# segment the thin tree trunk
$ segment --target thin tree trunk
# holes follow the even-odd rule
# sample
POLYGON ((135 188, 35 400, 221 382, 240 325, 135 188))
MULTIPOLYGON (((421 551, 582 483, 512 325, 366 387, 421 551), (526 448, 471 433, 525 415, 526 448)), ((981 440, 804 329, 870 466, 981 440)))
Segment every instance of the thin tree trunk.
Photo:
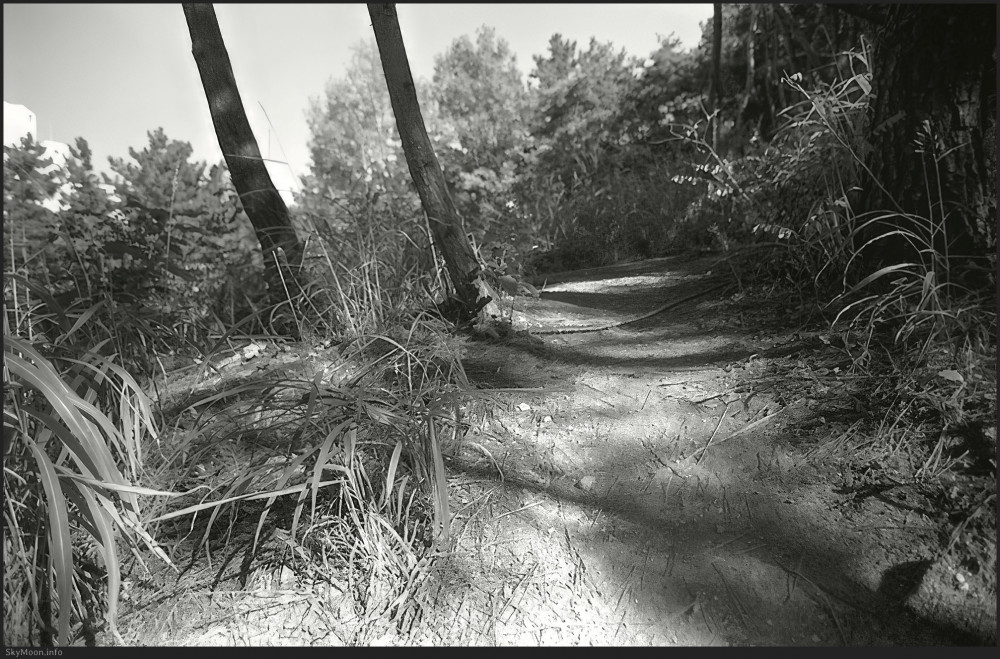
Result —
POLYGON ((748 7, 749 17, 749 25, 746 43, 746 75, 743 95, 735 119, 738 127, 733 131, 738 136, 735 141, 739 146, 742 156, 753 135, 753 128, 748 125, 748 111, 751 106, 751 102, 755 95, 756 63, 755 45, 757 26, 757 6, 750 3, 748 7))
MULTIPOLYGON (((775 108, 776 104, 773 93, 777 85, 774 76, 774 63, 779 56, 779 50, 774 39, 772 10, 770 5, 755 6, 761 39, 758 43, 757 59, 761 72, 759 87, 759 100, 761 104, 758 124, 761 137, 765 142, 770 142, 776 131, 775 108)), ((782 93, 779 87, 777 93, 782 93)))
POLYGON ((777 23, 788 54, 788 59, 794 70, 798 70, 812 72, 819 64, 819 55, 811 42, 798 27, 793 16, 780 4, 772 5, 777 23), (799 64, 794 44, 798 44, 803 62, 799 64))
POLYGON ((497 297, 481 276, 481 266, 464 232, 458 210, 448 192, 441 168, 427 134, 421 113, 394 4, 367 4, 380 55, 398 131, 410 173, 429 221, 433 239, 444 258, 451 281, 462 310, 462 321, 470 320, 485 308, 486 313, 499 315, 499 308, 491 300, 497 297))
MULTIPOLYGON (((300 294, 299 269, 302 262, 302 249, 290 220, 286 205, 271 180, 248 121, 214 9, 211 4, 182 4, 192 41, 192 50, 201 78, 219 143, 244 210, 252 224, 262 249, 269 300, 272 304, 280 305, 300 294)), ((293 331, 292 323, 286 323, 282 331, 293 331)))
POLYGON ((715 115, 712 120, 711 127, 711 141, 713 150, 718 150, 720 115, 719 116, 722 93, 721 62, 722 36, 722 3, 714 3, 713 28, 712 71, 712 90, 711 103, 712 111, 715 115))

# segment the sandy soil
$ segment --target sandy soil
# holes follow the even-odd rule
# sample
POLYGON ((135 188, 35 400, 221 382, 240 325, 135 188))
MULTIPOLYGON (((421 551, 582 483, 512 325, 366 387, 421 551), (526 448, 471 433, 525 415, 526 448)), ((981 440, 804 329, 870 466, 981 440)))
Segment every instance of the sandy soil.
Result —
MULTIPOLYGON (((506 409, 488 411, 456 460, 456 507, 479 500, 489 514, 458 514, 459 550, 445 568, 473 590, 510 593, 502 617, 483 629, 490 615, 461 612, 462 597, 447 597, 457 619, 468 615, 466 642, 507 644, 804 645, 896 645, 995 642, 995 567, 978 578, 934 556, 939 542, 929 518, 875 498, 854 501, 840 491, 845 477, 838 466, 838 440, 859 416, 850 388, 832 376, 844 356, 807 333, 747 327, 726 300, 710 296, 636 323, 595 333, 547 334, 506 344, 470 344, 465 365, 470 378, 486 386, 526 389, 505 394, 506 409), (810 377, 792 386, 767 387, 768 371, 786 372, 798 361, 810 377)), ((514 324, 540 330, 595 326, 626 319, 714 285, 713 260, 662 259, 548 278, 540 299, 515 304, 514 324)))
POLYGON ((409 606, 391 616, 367 614, 341 585, 308 580, 285 567, 257 573, 247 587, 231 591, 207 586, 218 567, 201 566, 173 585, 131 600, 130 643, 204 645, 792 645, 799 646, 996 644, 995 548, 978 571, 940 551, 940 530, 903 491, 862 497, 845 486, 854 476, 843 466, 858 437, 851 431, 865 405, 844 373, 846 357, 816 334, 760 325, 732 291, 699 297, 662 314, 601 332, 536 334, 550 329, 594 327, 627 319, 711 287, 720 280, 711 259, 660 259, 636 264, 548 277, 540 299, 518 298, 511 309, 514 328, 537 332, 466 343, 465 370, 483 395, 466 406, 467 433, 447 449, 453 541, 427 560, 409 606))

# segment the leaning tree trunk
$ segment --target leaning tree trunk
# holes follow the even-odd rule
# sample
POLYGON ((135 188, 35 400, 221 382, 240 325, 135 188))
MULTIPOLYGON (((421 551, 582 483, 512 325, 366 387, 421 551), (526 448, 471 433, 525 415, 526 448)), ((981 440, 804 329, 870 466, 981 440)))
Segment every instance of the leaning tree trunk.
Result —
MULTIPOLYGON (((280 307, 297 297, 302 288, 299 279, 303 253, 290 219, 286 205, 273 184, 248 121, 213 6, 209 4, 182 4, 192 41, 192 51, 198 67, 219 143, 244 210, 252 224, 262 249, 270 304, 280 307)), ((292 322, 286 321, 279 330, 296 332, 292 322)))
MULTIPOLYGON (((873 177, 863 186, 862 209, 896 214, 882 233, 897 228, 914 229, 913 216, 936 220, 943 231, 926 243, 940 253, 947 253, 951 272, 960 274, 966 264, 984 265, 988 251, 994 249, 996 230, 996 5, 900 4, 887 6, 874 42, 873 87, 875 93, 870 109, 869 135, 872 148, 867 163, 873 177)), ((876 265, 908 261, 919 257, 914 246, 896 235, 879 242, 871 255, 876 265)))
POLYGON ((461 310, 461 321, 473 319, 482 310, 494 315, 499 315, 499 310, 491 300, 496 296, 481 276, 481 266, 464 232, 458 210, 448 192, 441 168, 427 134, 420 110, 394 4, 367 4, 377 43, 398 131, 410 173, 429 221, 434 242, 443 255, 461 310))

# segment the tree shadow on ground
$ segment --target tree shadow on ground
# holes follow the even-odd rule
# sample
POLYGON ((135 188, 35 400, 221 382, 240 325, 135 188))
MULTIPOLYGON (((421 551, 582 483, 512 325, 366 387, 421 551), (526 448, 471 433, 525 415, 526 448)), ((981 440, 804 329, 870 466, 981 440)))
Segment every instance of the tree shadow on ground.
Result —
MULTIPOLYGON (((547 498, 620 521, 616 542, 623 544, 617 560, 593 553, 601 572, 612 573, 623 564, 639 571, 665 599, 636 598, 636 604, 666 632, 701 607, 730 644, 811 644, 804 632, 823 629, 835 636, 811 642, 832 645, 981 645, 995 642, 957 624, 917 612, 907 601, 928 570, 928 558, 913 553, 909 558, 871 572, 880 562, 858 554, 880 549, 829 508, 805 475, 796 472, 802 457, 794 434, 754 432, 712 450, 706 460, 678 460, 694 470, 695 478, 668 480, 661 494, 607 475, 641 475, 651 459, 640 443, 616 445, 602 463, 588 467, 603 478, 591 489, 580 488, 579 474, 556 475, 542 485, 514 469, 505 471, 501 484, 515 511, 526 493, 547 498), (777 453, 777 478, 758 477, 769 451, 777 453), (734 521, 726 503, 743 499, 747 514, 734 521), (831 617, 824 624, 809 618, 814 615, 831 617), (787 583, 788 593, 775 592, 787 583), (692 609, 692 593, 699 604, 692 609)), ((574 412, 595 424, 628 426, 629 404, 614 405, 586 391, 588 373, 606 379, 613 398, 616 378, 703 372, 705 379, 720 377, 718 365, 747 361, 750 357, 779 358, 823 347, 817 338, 786 337, 765 347, 752 339, 750 330, 728 326, 716 313, 687 307, 606 331, 546 337, 544 342, 521 335, 498 346, 481 345, 464 361, 471 385, 482 387, 524 388, 537 397, 576 389, 574 412), (579 407, 583 398, 593 399, 591 404, 579 407)), ((678 277, 673 263, 666 261, 640 269, 648 274, 669 265, 675 271, 659 285, 631 292, 567 291, 542 295, 562 303, 555 308, 581 319, 611 311, 636 313, 668 297, 677 299, 706 286, 704 277, 678 277)), ((485 482, 501 480, 497 464, 458 457, 451 468, 485 482)), ((568 274, 562 281, 591 282, 636 274, 635 264, 568 274)), ((545 447, 520 441, 502 449, 519 461, 536 460, 545 447)), ((823 416, 827 423, 843 410, 816 406, 794 421, 801 427, 823 416)), ((683 275, 703 275, 705 262, 687 261, 683 275)), ((526 510, 517 514, 530 522, 532 513, 526 510)), ((543 298, 534 308, 543 310, 549 302, 543 298)))
MULTIPOLYGON (((761 633, 751 621, 740 622, 739 608, 775 609, 756 589, 727 580, 717 567, 745 561, 749 556, 772 568, 772 579, 776 573, 797 580, 811 598, 835 615, 842 634, 837 645, 914 646, 975 646, 994 643, 949 623, 920 616, 906 606, 899 589, 913 590, 921 567, 926 572, 927 560, 910 561, 887 569, 876 591, 855 580, 849 567, 854 557, 846 550, 831 547, 826 538, 801 532, 816 523, 791 510, 781 520, 761 519, 754 524, 752 539, 739 536, 732 543, 720 538, 715 518, 708 516, 701 520, 670 521, 670 509, 652 512, 628 496, 610 496, 584 492, 563 479, 543 486, 507 473, 501 484, 511 497, 520 502, 526 493, 544 496, 626 522, 635 532, 618 529, 618 537, 635 556, 642 556, 644 547, 667 541, 674 556, 664 561, 698 563, 678 578, 667 576, 659 586, 664 591, 678 591, 666 599, 682 610, 690 593, 699 593, 698 598, 718 632, 726 622, 733 626, 718 633, 731 644, 775 644, 775 634, 761 633), (766 545, 754 544, 762 538, 766 545)), ((452 470, 486 482, 499 479, 496 470, 486 465, 452 461, 452 470)), ((650 606, 647 615, 664 620, 663 633, 671 633, 668 623, 684 610, 664 611, 662 607, 650 606)), ((597 571, 613 572, 615 566, 606 561, 597 571)), ((757 507, 772 507, 780 503, 775 497, 757 507)), ((782 612, 774 610, 775 618, 782 612)))

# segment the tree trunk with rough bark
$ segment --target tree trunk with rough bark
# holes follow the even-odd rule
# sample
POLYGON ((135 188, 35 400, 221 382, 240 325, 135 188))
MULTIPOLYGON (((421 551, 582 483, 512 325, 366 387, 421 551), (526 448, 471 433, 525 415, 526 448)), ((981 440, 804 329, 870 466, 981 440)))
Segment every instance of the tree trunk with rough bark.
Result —
POLYGON ((711 109, 714 115, 711 121, 711 143, 713 150, 718 150, 718 145, 721 119, 720 114, 720 101, 723 95, 722 90, 721 61, 722 37, 722 3, 714 3, 713 24, 712 71, 712 82, 711 109))
MULTIPOLYGON (((971 264, 982 267, 990 250, 996 249, 996 5, 916 4, 886 5, 875 40, 872 68, 874 96, 871 104, 869 129, 871 149, 867 164, 873 176, 863 187, 862 210, 896 214, 880 231, 914 227, 914 219, 905 215, 937 219, 942 229, 932 240, 936 252, 947 253, 952 272, 959 272, 971 264)), ((915 247, 898 236, 880 242, 871 256, 876 264, 904 262, 918 257, 915 247)))
POLYGON ((743 91, 739 98, 738 108, 734 117, 734 143, 740 157, 744 155, 748 145, 754 134, 754 127, 749 116, 752 102, 756 93, 755 89, 756 73, 756 56, 755 45, 757 26, 757 5, 748 5, 749 19, 748 37, 746 41, 746 75, 743 91))
POLYGON ((463 229, 458 210, 448 192, 441 168, 427 134, 420 110, 394 4, 367 4, 377 43, 398 131, 409 170, 429 222, 434 242, 442 254, 461 309, 460 321, 472 320, 482 310, 489 314, 499 315, 499 309, 492 300, 498 299, 495 293, 483 279, 481 266, 463 229))
MULTIPOLYGON (((184 4, 183 8, 192 41, 192 51, 199 71, 220 146, 244 210, 251 222, 262 249, 270 304, 280 306, 301 293, 299 276, 303 253, 290 219, 286 205, 271 180, 248 121, 214 9, 211 4, 184 4)), ((293 323, 285 322, 279 331, 296 331, 293 323)))

